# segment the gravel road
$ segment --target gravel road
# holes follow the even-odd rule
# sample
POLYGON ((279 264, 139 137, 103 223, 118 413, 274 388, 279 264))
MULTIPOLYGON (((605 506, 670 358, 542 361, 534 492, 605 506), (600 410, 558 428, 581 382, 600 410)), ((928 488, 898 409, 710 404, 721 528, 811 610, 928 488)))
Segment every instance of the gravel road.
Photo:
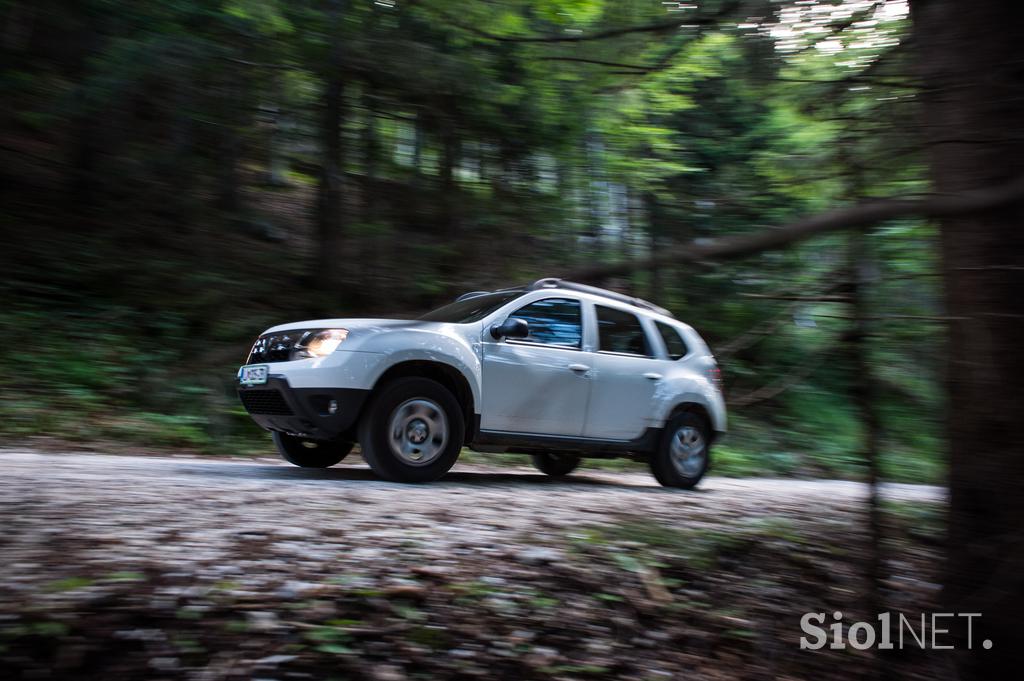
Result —
MULTIPOLYGON (((586 470, 558 482, 530 469, 458 465, 441 482, 414 486, 377 481, 360 460, 325 470, 300 469, 274 460, 109 455, 0 449, 0 562, 8 568, 0 589, 0 625, 22 622, 28 613, 47 613, 75 631, 83 611, 120 618, 103 637, 157 637, 121 670, 101 665, 96 673, 107 678, 132 677, 139 664, 172 677, 211 679, 257 674, 268 655, 279 665, 301 664, 302 656, 264 654, 293 625, 301 632, 315 625, 287 623, 300 617, 281 611, 296 601, 312 605, 301 614, 308 622, 345 616, 345 599, 360 595, 359 618, 374 619, 374 596, 425 599, 424 611, 443 620, 462 617, 434 592, 439 580, 464 596, 505 584, 510 594, 498 598, 499 621, 514 628, 516 602, 537 603, 536 589, 571 580, 585 595, 587 580, 617 567, 591 567, 572 547, 574 532, 642 520, 685 531, 748 526, 751 522, 808 518, 840 530, 859 524, 866 488, 854 482, 708 478, 693 492, 662 489, 645 473, 586 470), (207 612, 240 613, 250 631, 274 633, 277 638, 237 644, 264 646, 256 652, 191 656, 136 621, 164 612, 171 623, 193 615, 207 612), (124 581, 146 580, 146 587, 125 588, 124 581)), ((417 646, 438 648, 430 637, 409 641, 405 635, 384 653, 368 642, 359 655, 387 662, 357 666, 372 678, 402 678, 400 661, 418 660, 417 646)), ((574 647, 555 634, 523 669, 548 668, 544 656, 615 660, 638 642, 613 636, 602 651, 574 647)), ((479 634, 479 643, 444 644, 449 657, 423 657, 442 678, 458 665, 459 675, 487 656, 495 632, 479 634)), ((648 600, 677 599, 641 570, 615 599, 648 600)), ((886 497, 907 502, 943 501, 944 490, 931 486, 887 485, 886 497)), ((13 661, 26 670, 68 670, 85 661, 41 659, 35 654, 13 661)), ((583 626, 601 629, 603 616, 589 600, 574 617, 583 626)), ((677 671, 687 667, 675 656, 643 663, 643 669, 677 671)), ((484 602, 464 626, 476 626, 491 606, 484 602)), ((103 649, 104 642, 78 643, 84 651, 103 649)), ((437 624, 446 637, 460 624, 437 624)), ((536 629, 526 613, 520 628, 536 629)), ((345 630, 346 646, 360 633, 345 630)), ((399 617, 393 607, 379 617, 399 617)), ((615 551, 633 551, 629 541, 615 551)))
MULTIPOLYGON (((46 558, 60 538, 62 552, 73 548, 77 560, 90 563, 108 560, 113 566, 147 564, 179 569, 188 564, 199 566, 229 559, 234 550, 232 539, 267 535, 294 541, 293 548, 315 560, 326 551, 348 550, 349 556, 378 555, 393 544, 422 551, 425 563, 433 557, 449 558, 455 549, 513 543, 534 546, 547 544, 551 534, 561 539, 565 529, 637 516, 682 526, 719 525, 731 519, 771 516, 813 508, 833 508, 843 516, 864 501, 865 486, 848 481, 707 478, 695 492, 663 489, 646 473, 586 470, 563 480, 553 480, 529 468, 497 468, 457 465, 442 481, 416 486, 378 481, 361 461, 324 470, 297 468, 274 459, 236 460, 0 450, 0 513, 6 524, 5 559, 29 564, 46 558)), ((939 487, 887 484, 886 497, 906 501, 938 501, 945 495, 939 487)))
MULTIPOLYGON (((404 485, 377 480, 360 460, 323 470, 297 468, 274 459, 227 460, 210 458, 131 456, 0 450, 0 509, 19 530, 12 547, 20 558, 29 559, 34 550, 45 550, 48 539, 63 533, 62 520, 75 527, 76 541, 95 544, 94 552, 102 554, 105 541, 124 538, 129 530, 138 548, 174 531, 181 541, 161 541, 147 548, 147 557, 176 563, 217 560, 219 542, 233 535, 268 533, 306 540, 342 534, 346 544, 366 546, 384 537, 400 537, 437 551, 474 541, 488 542, 498 537, 535 543, 551 530, 636 515, 676 523, 719 522, 729 518, 775 514, 792 507, 827 506, 850 510, 865 500, 866 486, 849 481, 708 478, 693 492, 663 489, 647 473, 585 470, 563 480, 550 479, 529 467, 505 468, 458 464, 443 480, 428 485, 404 485)), ((886 484, 885 497, 905 501, 941 501, 945 496, 940 487, 886 484)))

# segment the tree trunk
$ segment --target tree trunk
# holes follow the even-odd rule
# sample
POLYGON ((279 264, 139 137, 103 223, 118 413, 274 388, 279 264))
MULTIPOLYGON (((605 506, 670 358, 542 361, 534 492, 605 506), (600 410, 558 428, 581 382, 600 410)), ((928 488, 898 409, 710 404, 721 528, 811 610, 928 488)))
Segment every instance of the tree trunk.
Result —
POLYGON ((425 143, 425 134, 423 117, 422 113, 417 112, 414 124, 413 154, 412 159, 412 165, 414 169, 413 185, 419 186, 422 173, 423 151, 425 143))
MULTIPOLYGON (((1024 607, 1024 420, 1019 413, 1024 400, 1024 269, 1024 206, 1019 202, 1004 207, 941 219, 943 263, 950 323, 947 367, 950 462, 950 510, 944 610, 981 615, 973 620, 972 650, 967 651, 966 627, 960 627, 957 660, 961 678, 993 679, 1024 665, 1024 630, 1019 623, 1024 607), (987 638, 993 643, 990 651, 982 645, 987 638)), ((934 185, 939 193, 990 187, 1024 174, 1024 139, 1018 133, 1024 114, 1019 28, 1024 22, 1024 4, 993 0, 976 0, 968 5, 954 0, 917 0, 912 3, 912 18, 925 88, 923 112, 934 185)))
MULTIPOLYGON (((661 245, 660 212, 657 195, 652 191, 648 191, 643 194, 644 211, 646 215, 646 219, 648 234, 649 253, 656 253, 661 245)), ((663 299, 663 283, 660 269, 656 268, 648 273, 648 282, 647 296, 653 303, 663 299)))
POLYGON ((174 103, 170 131, 170 139, 173 152, 167 157, 168 161, 162 171, 168 179, 170 190, 169 200, 165 209, 170 218, 185 225, 189 225, 188 230, 197 232, 201 227, 201 221, 191 219, 190 212, 192 205, 188 198, 194 196, 194 184, 195 178, 190 163, 193 150, 193 119, 188 113, 191 109, 193 95, 192 84, 182 79, 176 79, 171 96, 174 103))
POLYGON ((72 126, 73 140, 71 147, 70 174, 70 193, 79 210, 81 215, 89 215, 96 203, 99 185, 97 161, 99 153, 99 146, 97 142, 99 123, 91 109, 91 105, 84 90, 78 94, 76 103, 80 110, 74 117, 72 126))
POLYGON ((92 217, 92 209, 96 206, 100 187, 98 161, 100 150, 100 132, 102 121, 97 112, 95 103, 91 101, 89 80, 91 60, 101 45, 100 18, 83 13, 80 29, 75 36, 76 43, 70 57, 67 69, 68 76, 75 82, 75 107, 71 122, 71 135, 68 184, 69 194, 76 205, 80 216, 86 220, 92 217))
POLYGON ((376 116, 373 110, 373 100, 366 85, 363 89, 364 122, 362 133, 363 170, 362 207, 363 214, 362 218, 364 223, 371 223, 376 220, 377 206, 375 187, 375 180, 377 173, 377 162, 380 155, 381 148, 376 129, 376 116))
MULTIPOLYGON (((868 545, 865 557, 865 578, 867 589, 864 615, 870 621, 879 613, 885 612, 884 583, 883 530, 880 491, 880 453, 881 426, 878 410, 878 395, 871 356, 872 345, 869 341, 867 288, 870 283, 872 265, 869 254, 868 234, 856 232, 850 235, 848 266, 852 322, 846 334, 848 362, 851 372, 850 397, 857 411, 861 428, 860 455, 865 465, 868 488, 868 545)), ((884 659, 876 659, 876 670, 878 678, 891 678, 889 667, 884 659)), ((876 650, 876 657, 885 654, 880 650, 876 650)))
POLYGON ((270 77, 270 89, 272 100, 268 108, 270 119, 267 140, 267 181, 271 186, 278 187, 288 186, 289 182, 287 175, 286 142, 287 114, 283 103, 286 99, 283 90, 280 74, 275 72, 270 77))
POLYGON ((441 156, 439 168, 440 190, 440 208, 438 231, 439 239, 447 249, 447 254, 442 258, 437 270, 444 290, 448 293, 454 293, 458 288, 456 282, 459 276, 462 257, 460 250, 461 217, 459 189, 455 172, 458 165, 460 148, 454 109, 449 107, 441 122, 441 156))
POLYGON ((239 133, 233 124, 229 124, 224 131, 220 159, 220 177, 217 204, 217 208, 229 214, 237 214, 240 210, 240 185, 238 169, 241 143, 239 133))
POLYGON ((237 214, 241 212, 242 205, 240 193, 241 183, 239 172, 242 152, 243 104, 240 100, 245 96, 236 74, 225 72, 219 88, 220 94, 221 124, 220 153, 218 159, 218 189, 216 207, 229 214, 237 214))
MULTIPOLYGON (((589 225, 587 233, 593 235, 593 260, 598 263, 605 258, 604 245, 606 214, 604 207, 607 197, 607 187, 603 181, 603 170, 600 159, 603 152, 600 138, 597 132, 591 131, 584 138, 585 149, 587 184, 587 196, 589 219, 589 225)), ((595 282, 599 285, 603 279, 595 282)))
MULTIPOLYGON (((868 490, 868 542, 864 558, 866 590, 864 617, 868 620, 885 611, 884 582, 885 578, 884 543, 880 486, 881 480, 880 459, 881 421, 879 413, 879 395, 871 353, 873 345, 869 339, 870 314, 868 292, 874 267, 870 249, 869 232, 855 231, 849 235, 846 272, 849 294, 851 323, 845 334, 846 365, 850 373, 849 396, 857 412, 861 433, 858 453, 865 467, 868 490)), ((847 192, 850 200, 861 200, 865 194, 864 167, 856 157, 855 138, 842 139, 837 146, 839 167, 847 172, 849 181, 847 192)), ((892 671, 883 649, 874 649, 875 678, 892 679, 892 671)))
POLYGON ((343 2, 335 0, 330 5, 329 11, 332 41, 329 60, 324 76, 323 113, 320 130, 321 162, 321 174, 318 191, 317 233, 318 243, 315 265, 315 286, 329 297, 334 295, 339 281, 340 261, 340 248, 343 226, 344 184, 344 165, 342 135, 344 88, 341 35, 343 2))
POLYGON ((383 259, 386 252, 386 236, 383 232, 383 226, 378 224, 379 207, 377 181, 378 163, 381 153, 381 146, 377 132, 377 120, 373 108, 374 101, 370 94, 369 86, 364 84, 362 95, 364 115, 362 134, 362 155, 361 220, 364 233, 360 258, 361 282, 359 298, 364 305, 371 307, 377 303, 377 292, 382 288, 381 273, 383 259))
POLYGON ((441 142, 442 146, 439 172, 440 176, 441 204, 441 234, 448 243, 453 244, 459 233, 458 199, 457 195, 458 189, 455 175, 455 171, 459 157, 459 143, 457 132, 456 122, 450 114, 446 114, 442 122, 441 142))

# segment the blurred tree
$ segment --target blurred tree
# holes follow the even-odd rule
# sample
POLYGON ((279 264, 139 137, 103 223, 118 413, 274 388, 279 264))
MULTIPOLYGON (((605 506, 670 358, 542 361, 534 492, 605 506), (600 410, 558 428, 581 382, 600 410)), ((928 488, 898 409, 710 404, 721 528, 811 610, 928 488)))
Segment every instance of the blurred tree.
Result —
MULTIPOLYGON (((1024 515, 1024 426, 1014 406, 1024 403, 1022 388, 1024 328, 1022 258, 1024 254, 1024 201, 942 219, 942 266, 950 321, 947 365, 950 490, 949 569, 944 598, 951 611, 983 613, 974 641, 993 639, 994 649, 983 654, 961 654, 961 670, 967 678, 988 679, 1024 663, 1024 634, 1017 622, 1024 603, 1022 519, 1024 515)), ((1014 28, 1024 19, 1024 6, 990 0, 973 3, 968 14, 954 1, 913 2, 914 38, 919 50, 919 74, 923 82, 922 107, 932 179, 936 190, 944 194, 985 189, 1024 179, 1024 142, 1018 132, 1024 111, 1018 41, 1014 28)))
MULTIPOLYGON (((455 291, 669 253, 692 240, 748 232, 829 206, 842 195, 845 172, 830 152, 840 133, 854 140, 867 197, 925 187, 913 114, 916 95, 901 48, 907 18, 899 3, 705 3, 697 9, 665 8, 653 1, 377 2, 282 3, 277 0, 231 0, 222 4, 141 2, 118 10, 103 0, 91 0, 72 10, 7 1, 3 6, 8 107, 2 148, 7 188, 6 198, 18 248, 33 255, 12 265, 16 281, 60 282, 83 295, 140 308, 174 310, 197 332, 208 334, 212 316, 239 314, 242 327, 295 314, 296 306, 316 314, 420 309, 455 291), (77 231, 87 214, 95 217, 94 229, 77 231), (55 170, 69 181, 62 187, 50 181, 55 170)), ((716 345, 768 324, 776 328, 728 358, 730 387, 741 395, 804 373, 790 362, 794 348, 809 357, 843 332, 827 315, 841 310, 824 301, 797 306, 762 296, 818 293, 840 265, 841 241, 828 240, 743 264, 709 268, 672 258, 677 271, 661 278, 629 267, 613 284, 652 295, 701 325, 716 345), (777 323, 787 310, 816 321, 814 327, 777 323)), ((878 285, 878 314, 936 316, 939 310, 930 275, 933 244, 928 224, 905 219, 873 238, 889 280, 878 285)), ((915 399, 936 416, 936 330, 923 322, 885 326, 894 407, 915 399)), ((775 447, 812 456, 821 434, 788 403, 813 386, 841 400, 841 375, 821 369, 759 404, 755 418, 775 421, 779 409, 793 415, 769 426, 775 447)), ((903 421, 892 446, 934 459, 926 428, 903 421)))
POLYGON ((344 172, 346 165, 345 144, 342 138, 342 130, 345 104, 346 71, 343 60, 344 22, 345 1, 341 0, 330 0, 322 25, 322 35, 328 46, 326 59, 322 63, 320 77, 324 84, 321 106, 322 116, 319 139, 322 157, 318 193, 316 264, 312 286, 329 291, 337 287, 344 260, 340 248, 344 218, 345 187, 344 172))
MULTIPOLYGON (((968 211, 1011 195, 1000 188, 1019 173, 1014 134, 1019 90, 1010 30, 1016 12, 986 0, 968 13, 943 0, 913 2, 913 28, 902 0, 664 3, 648 0, 371 1, 78 2, 3 0, 0 4, 1 74, 7 105, 0 115, 0 167, 7 288, 27 319, 49 311, 70 339, 92 332, 80 311, 125 321, 112 325, 127 346, 139 340, 164 365, 186 356, 196 372, 229 375, 251 332, 296 314, 411 313, 460 291, 570 272, 649 295, 696 323, 722 353, 731 392, 744 406, 732 442, 778 468, 857 476, 858 414, 848 401, 852 370, 827 358, 846 332, 850 289, 843 280, 847 239, 829 232, 886 221, 863 239, 875 263, 862 314, 871 318, 871 353, 878 389, 881 474, 901 479, 937 479, 942 469, 935 423, 943 416, 942 366, 947 357, 954 489, 950 604, 977 608, 969 565, 1012 550, 1011 519, 1019 517, 1018 433, 1009 413, 984 404, 1013 404, 1016 334, 1015 210, 968 211), (851 166, 858 168, 862 205, 795 222, 848 199, 851 166), (928 190, 928 167, 940 197, 883 201, 928 190), (948 284, 945 305, 939 289, 939 250, 948 284), (947 316, 954 319, 946 348, 940 331, 947 316), (928 216, 941 219, 941 239, 928 216)), ((164 369, 148 368, 89 386, 133 384, 141 396, 164 369)), ((85 414, 123 394, 105 386, 101 398, 81 398, 85 414)), ((992 561, 993 600, 1014 587, 992 561)), ((27 390, 44 402, 55 380, 48 374, 27 390)))

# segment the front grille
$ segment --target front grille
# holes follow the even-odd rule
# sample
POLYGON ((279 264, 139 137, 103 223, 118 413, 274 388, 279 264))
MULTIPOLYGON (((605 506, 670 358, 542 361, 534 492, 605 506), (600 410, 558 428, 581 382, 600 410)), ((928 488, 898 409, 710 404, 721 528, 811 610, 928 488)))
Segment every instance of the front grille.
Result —
POLYGON ((266 335, 257 339, 252 348, 246 363, 248 364, 270 362, 280 362, 289 360, 293 348, 309 331, 300 330, 266 335))
POLYGON ((239 391, 239 395, 245 409, 251 414, 291 416, 293 412, 279 391, 271 389, 247 390, 239 391))

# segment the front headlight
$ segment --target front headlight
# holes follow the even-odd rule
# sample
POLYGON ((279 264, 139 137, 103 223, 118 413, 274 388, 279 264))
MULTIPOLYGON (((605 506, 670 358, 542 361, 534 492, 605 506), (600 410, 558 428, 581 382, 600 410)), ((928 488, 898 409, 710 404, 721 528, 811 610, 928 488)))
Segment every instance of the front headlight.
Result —
POLYGON ((348 329, 326 329, 324 330, 306 332, 294 347, 291 359, 318 358, 326 357, 335 351, 348 336, 348 329))

